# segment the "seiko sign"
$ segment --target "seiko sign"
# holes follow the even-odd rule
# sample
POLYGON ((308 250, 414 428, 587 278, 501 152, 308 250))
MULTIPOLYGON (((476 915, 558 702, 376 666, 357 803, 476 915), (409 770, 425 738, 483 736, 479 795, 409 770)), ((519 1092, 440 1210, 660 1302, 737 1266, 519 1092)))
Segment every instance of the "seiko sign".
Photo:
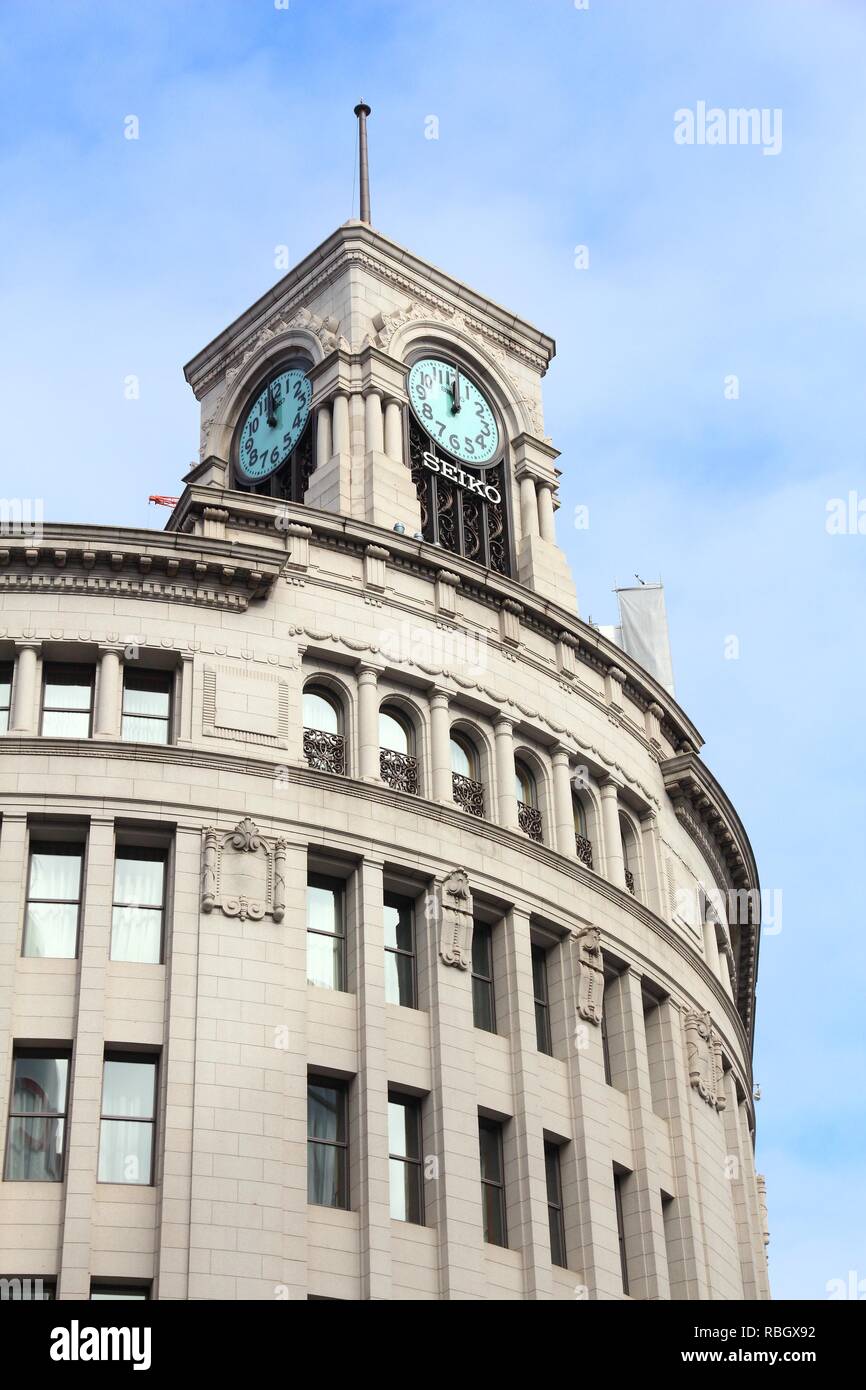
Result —
POLYGON ((438 457, 430 451, 425 451, 422 456, 423 463, 429 470, 442 476, 471 492, 482 496, 492 503, 501 503, 501 492, 493 485, 484 483, 480 477, 466 473, 454 462, 438 457))

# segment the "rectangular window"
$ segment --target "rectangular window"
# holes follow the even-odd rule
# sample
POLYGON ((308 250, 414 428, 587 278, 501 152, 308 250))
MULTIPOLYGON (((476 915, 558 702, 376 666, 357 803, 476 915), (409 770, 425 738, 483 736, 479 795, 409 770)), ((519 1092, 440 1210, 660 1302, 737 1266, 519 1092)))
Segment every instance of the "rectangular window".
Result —
POLYGON ((507 1237, 502 1128, 501 1123, 481 1117, 479 1121, 479 1133, 483 1222, 484 1242, 507 1248, 507 1237))
POLYGON ((31 841, 23 949, 24 956, 74 959, 76 955, 80 912, 84 846, 80 844, 72 845, 49 841, 31 841))
POLYGON ((6 1181, 63 1181, 68 1096, 69 1052, 58 1053, 50 1049, 16 1049, 14 1053, 5 1171, 6 1181))
POLYGON ((173 671, 139 670, 126 666, 123 672, 122 739, 131 741, 164 744, 170 742, 171 730, 171 710, 174 675, 173 671))
POLYGON ((389 1157, 390 1179, 390 1214, 393 1219, 420 1225, 424 1224, 421 1120, 421 1105, 418 1099, 390 1093, 388 1104, 389 1157))
POLYGON ((602 1009, 601 1028, 601 1036, 603 1060, 604 1074, 605 1081, 607 1085, 612 1085, 612 1075, 608 1032, 606 1018, 607 1007, 605 1002, 602 1009))
POLYGON ((493 969, 492 930, 491 926, 475 921, 473 930, 472 951, 472 990, 474 1023, 476 1027, 492 1033, 496 1033, 496 1026, 493 969))
POLYGON ((153 1183, 153 1173, 157 1059, 138 1054, 106 1053, 104 1061, 98 1170, 98 1181, 106 1183, 149 1185, 153 1183))
POLYGON ((0 1301, 50 1301, 56 1298, 56 1280, 43 1278, 42 1276, 0 1276, 0 1301))
POLYGON ((307 898, 307 983, 328 989, 344 991, 346 987, 346 958, 344 886, 343 881, 314 876, 308 879, 307 898))
POLYGON ((348 1091, 345 1083, 328 1078, 310 1076, 308 1083, 308 1203, 348 1210, 348 1091))
POLYGON ((561 1174, 560 1149, 556 1143, 546 1141, 544 1147, 551 1256, 552 1264, 563 1268, 567 1268, 561 1174))
POLYGON ((411 900, 387 894, 384 901, 385 970, 385 992, 386 1002, 413 1008, 417 1007, 415 931, 414 904, 411 900))
POLYGON ((622 1196, 622 1185, 626 1175, 614 1172, 613 1177, 618 1239, 623 1293, 629 1295, 629 1279, 622 1196))
POLYGON ((111 1283, 99 1281, 92 1281, 90 1291, 90 1301, 146 1301, 150 1299, 150 1284, 137 1284, 111 1283))
POLYGON ((532 959, 533 988, 538 1051, 553 1056, 550 1018, 550 1012, 547 973, 547 951, 541 946, 533 945, 531 949, 532 959))
POLYGON ((115 860, 110 959, 117 961, 157 963, 161 961, 166 867, 165 850, 118 846, 115 860))
POLYGON ((84 738, 89 738, 91 731, 92 704, 94 671, 92 667, 67 664, 45 664, 43 678, 41 731, 42 735, 84 738))
POLYGON ((0 663, 0 732, 7 732, 9 725, 13 668, 12 663, 0 663))

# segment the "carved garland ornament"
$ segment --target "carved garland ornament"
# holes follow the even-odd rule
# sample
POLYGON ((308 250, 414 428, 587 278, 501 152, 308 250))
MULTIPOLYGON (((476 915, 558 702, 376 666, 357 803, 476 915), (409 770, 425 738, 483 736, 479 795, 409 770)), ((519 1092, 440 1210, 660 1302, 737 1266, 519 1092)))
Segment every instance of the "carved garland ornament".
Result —
POLYGON ((602 1020, 604 985, 604 969, 599 928, 589 927, 575 932, 573 938, 577 945, 576 979, 577 995, 576 1006, 578 1017, 599 1026, 602 1020))
POLYGON ((690 1083, 704 1101, 718 1111, 724 1110, 726 1106, 721 1040, 713 1028, 709 1012, 690 1010, 685 1013, 684 1020, 688 1069, 690 1083))
POLYGON ((470 968, 471 963, 473 924, 473 902, 467 873, 461 869, 452 872, 443 880, 437 883, 434 891, 435 911, 439 919, 440 933, 440 956, 444 964, 466 970, 470 968))
POLYGON ((227 917, 260 922, 268 914, 276 924, 282 922, 285 914, 286 894, 286 841, 279 839, 271 844, 262 836, 254 822, 247 816, 231 832, 223 833, 212 827, 205 829, 203 845, 201 911, 207 915, 218 909, 227 917))

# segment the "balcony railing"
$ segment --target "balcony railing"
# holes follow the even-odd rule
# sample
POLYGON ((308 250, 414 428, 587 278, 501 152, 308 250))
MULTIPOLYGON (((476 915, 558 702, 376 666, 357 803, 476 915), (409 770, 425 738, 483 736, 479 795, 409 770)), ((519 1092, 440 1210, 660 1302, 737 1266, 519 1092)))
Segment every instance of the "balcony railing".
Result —
POLYGON ((578 860, 591 870, 593 867, 593 852, 591 840, 585 836, 580 834, 575 834, 576 848, 576 853, 578 860))
POLYGON ((309 766, 313 769, 345 775, 345 741, 344 736, 306 727, 303 732, 303 741, 304 755, 309 766))
POLYGON ((419 789, 418 776, 418 766, 416 758, 393 750, 381 748, 380 753, 380 773, 383 781, 393 789, 416 795, 419 789))
POLYGON ((453 798, 456 804, 467 813, 480 817, 484 817, 484 789, 483 784, 461 774, 452 772, 453 798))
POLYGON ((626 886, 628 890, 633 896, 636 895, 634 875, 627 867, 625 870, 625 876, 626 886))
POLYGON ((539 843, 543 843, 542 819, 540 810, 518 800, 518 821, 520 829, 530 838, 539 843))

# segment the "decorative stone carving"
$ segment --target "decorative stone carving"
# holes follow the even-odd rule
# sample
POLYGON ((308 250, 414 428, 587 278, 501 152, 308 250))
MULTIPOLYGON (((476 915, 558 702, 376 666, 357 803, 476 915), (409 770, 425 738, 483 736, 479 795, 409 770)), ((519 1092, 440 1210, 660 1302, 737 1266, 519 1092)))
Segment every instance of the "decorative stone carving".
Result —
POLYGON ((461 869, 453 872, 436 885, 436 897, 438 913, 440 918, 440 956, 444 964, 466 970, 470 968, 471 960, 473 925, 473 910, 472 897, 467 873, 461 869))
POLYGON ((223 834, 213 827, 205 829, 203 845, 201 911, 208 915, 218 908, 226 917, 258 921, 269 915, 276 924, 284 919, 286 900, 285 863, 286 855, 286 841, 278 840, 271 846, 261 834, 253 821, 247 816, 231 831, 223 834))
POLYGON ((762 1241, 765 1247, 769 1245, 770 1237, 768 1215, 766 1185, 766 1175, 756 1174, 756 1181, 761 1221, 762 1241))
POLYGON ((575 936, 577 947, 576 978, 577 994, 576 1008, 579 1018, 600 1026, 602 1020, 604 985, 604 970, 599 928, 589 927, 578 931, 575 936))
POLYGON ((684 1015, 687 1057, 690 1084, 707 1104, 720 1112, 726 1108, 721 1042, 712 1025, 710 1014, 705 1011, 689 1010, 684 1015))

